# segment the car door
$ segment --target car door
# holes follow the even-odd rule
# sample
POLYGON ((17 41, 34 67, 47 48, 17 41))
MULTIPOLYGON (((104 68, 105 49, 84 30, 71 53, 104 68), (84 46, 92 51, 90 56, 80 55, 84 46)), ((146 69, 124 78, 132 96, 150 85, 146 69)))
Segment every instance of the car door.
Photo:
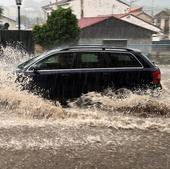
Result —
POLYGON ((101 54, 100 52, 87 51, 77 52, 76 55, 76 67, 79 71, 79 73, 77 73, 77 77, 79 82, 79 87, 76 89, 78 89, 80 93, 86 93, 92 91, 100 91, 101 89, 101 78, 102 74, 99 63, 99 59, 101 54))
POLYGON ((122 52, 104 52, 103 54, 105 61, 106 59, 104 67, 108 69, 104 70, 103 71, 103 79, 105 79, 105 80, 103 85, 111 87, 116 89, 121 88, 127 88, 131 89, 136 87, 140 85, 142 83, 141 80, 141 74, 143 67, 141 63, 135 57, 135 56, 130 53, 122 52))
POLYGON ((72 53, 66 52, 64 53, 59 53, 53 54, 43 59, 38 61, 28 69, 30 76, 31 74, 33 84, 40 93, 43 93, 43 97, 44 96, 48 98, 53 99, 64 97, 67 95, 72 88, 73 84, 72 78, 72 74, 71 70, 74 65, 74 56, 72 53))

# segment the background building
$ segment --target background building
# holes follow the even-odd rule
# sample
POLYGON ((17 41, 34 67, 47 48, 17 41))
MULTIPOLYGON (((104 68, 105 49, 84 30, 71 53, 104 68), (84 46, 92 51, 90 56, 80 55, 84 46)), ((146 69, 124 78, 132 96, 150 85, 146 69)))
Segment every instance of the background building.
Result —
POLYGON ((92 44, 105 45, 109 45, 119 47, 125 47, 136 48, 142 50, 145 54, 151 53, 152 49, 152 34, 157 33, 153 31, 152 30, 141 27, 123 20, 117 18, 113 16, 107 17, 91 17, 83 18, 79 20, 79 27, 81 28, 79 45, 80 44, 92 44))
POLYGON ((140 18, 140 19, 145 21, 149 23, 153 23, 153 17, 148 14, 145 12, 144 13, 143 7, 139 7, 139 8, 130 9, 129 14, 130 14, 138 18, 140 18))
POLYGON ((74 14, 76 15, 79 20, 79 18, 88 17, 93 17, 101 15, 107 15, 123 13, 129 12, 128 11, 130 7, 129 5, 120 0, 106 0, 108 1, 100 0, 56 0, 56 2, 55 3, 51 3, 48 5, 42 7, 44 14, 45 20, 49 16, 53 9, 57 9, 60 6, 64 8, 71 7, 71 10, 72 8, 74 14))
POLYGON ((7 29, 12 30, 16 30, 17 29, 16 26, 16 20, 9 18, 3 15, 1 15, 0 18, 0 24, 3 25, 7 23, 9 24, 9 28, 7 29))
POLYGON ((158 33, 162 32, 160 31, 162 30, 151 22, 147 22, 147 19, 145 20, 140 17, 140 18, 132 13, 127 13, 127 14, 113 15, 116 16, 121 19, 130 23, 132 23, 139 26, 144 28, 149 29, 158 33))
POLYGON ((170 39, 170 12, 168 11, 162 11, 160 12, 154 16, 154 21, 155 25, 161 28, 163 35, 163 37, 161 38, 166 39, 170 39))

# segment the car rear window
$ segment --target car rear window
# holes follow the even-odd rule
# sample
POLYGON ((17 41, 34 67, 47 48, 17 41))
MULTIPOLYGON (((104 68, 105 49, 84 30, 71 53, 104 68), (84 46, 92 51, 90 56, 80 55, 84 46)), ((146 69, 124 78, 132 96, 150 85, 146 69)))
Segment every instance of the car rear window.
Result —
POLYGON ((107 61, 108 67, 142 67, 142 66, 138 60, 132 55, 127 53, 105 53, 105 58, 107 61))

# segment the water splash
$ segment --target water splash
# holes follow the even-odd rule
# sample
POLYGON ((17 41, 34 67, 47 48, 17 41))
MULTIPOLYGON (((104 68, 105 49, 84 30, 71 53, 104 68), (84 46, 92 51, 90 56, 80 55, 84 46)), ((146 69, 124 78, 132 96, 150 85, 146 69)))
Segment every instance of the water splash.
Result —
POLYGON ((111 112, 116 112, 121 113, 125 115, 126 114, 141 117, 170 117, 170 102, 169 98, 165 98, 160 96, 157 98, 155 98, 149 95, 143 95, 131 94, 127 97, 122 99, 119 99, 113 95, 113 97, 107 96, 108 95, 103 95, 100 93, 91 92, 91 93, 86 94, 77 99, 75 102, 71 103, 70 104, 71 107, 79 107, 83 108, 94 109, 111 112))
POLYGON ((19 63, 24 61, 31 57, 21 46, 20 44, 15 44, 17 45, 11 44, 7 44, 7 46, 3 47, 4 46, 0 46, 0 58, 1 68, 4 67, 2 68, 7 68, 8 71, 10 67, 14 69, 18 64, 19 63))
POLYGON ((27 53, 23 53, 17 50, 14 50, 13 47, 8 46, 4 49, 3 54, 3 56, 1 56, 1 65, 3 65, 0 70, 0 111, 5 113, 7 112, 11 114, 13 114, 25 116, 35 118, 58 118, 56 117, 63 118, 64 116, 64 111, 60 105, 60 104, 56 102, 56 104, 53 103, 31 93, 27 91, 21 91, 19 86, 15 83, 16 76, 14 71, 13 73, 13 71, 19 63, 24 61, 30 57, 27 53))
MULTIPOLYGON (((23 121, 21 123, 25 124, 25 118, 32 119, 50 119, 54 120, 51 125, 55 125, 61 123, 68 126, 77 126, 86 125, 94 127, 95 126, 102 127, 100 126, 117 128, 132 129, 136 128, 141 129, 153 129, 170 132, 170 86, 170 67, 161 66, 163 74, 163 81, 162 79, 164 89, 162 93, 159 97, 152 97, 149 95, 138 95, 130 92, 126 94, 129 96, 119 99, 115 97, 115 93, 111 90, 108 90, 103 93, 99 93, 93 92, 83 95, 75 101, 68 104, 71 107, 64 109, 59 103, 55 104, 54 103, 44 99, 27 91, 21 91, 15 83, 15 75, 16 74, 12 73, 16 66, 16 65, 30 57, 29 55, 21 53, 17 50, 10 54, 8 50, 13 50, 9 47, 3 50, 5 55, 1 59, 2 63, 5 67, 1 67, 0 72, 0 118, 2 118, 5 114, 6 118, 13 116, 15 118, 19 116, 23 121)), ((45 126, 48 122, 41 121, 45 126)))

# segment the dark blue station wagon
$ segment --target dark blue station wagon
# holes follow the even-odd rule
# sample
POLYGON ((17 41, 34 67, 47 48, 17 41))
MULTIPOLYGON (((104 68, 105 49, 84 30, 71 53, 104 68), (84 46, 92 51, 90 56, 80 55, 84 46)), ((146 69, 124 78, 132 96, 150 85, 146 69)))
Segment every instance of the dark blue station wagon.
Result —
POLYGON ((161 84, 160 82, 161 76, 159 68, 154 65, 149 59, 140 52, 135 50, 124 48, 115 48, 99 46, 76 46, 74 47, 66 48, 59 50, 53 50, 49 52, 45 53, 40 56, 31 59, 19 65, 17 69, 18 79, 19 82, 22 82, 25 77, 29 77, 29 83, 25 85, 27 89, 31 90, 35 89, 42 92, 43 96, 50 99, 57 99, 66 98, 64 99, 79 97, 82 93, 86 93, 90 91, 101 91, 109 87, 113 88, 116 90, 122 88, 133 90, 140 89, 152 89, 161 88, 161 84))

